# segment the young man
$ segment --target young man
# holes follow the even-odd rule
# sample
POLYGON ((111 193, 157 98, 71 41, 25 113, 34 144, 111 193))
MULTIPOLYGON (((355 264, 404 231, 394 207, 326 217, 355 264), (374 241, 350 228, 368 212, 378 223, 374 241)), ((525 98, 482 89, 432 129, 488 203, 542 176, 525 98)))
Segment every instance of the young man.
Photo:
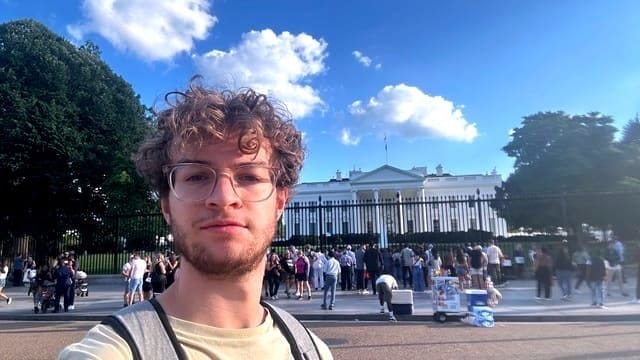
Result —
MULTIPOLYGON (((136 309, 149 309, 151 303, 158 314, 166 314, 165 328, 174 345, 172 349, 184 358, 249 358, 268 353, 270 359, 291 359, 297 344, 289 341, 276 314, 259 302, 267 252, 291 190, 297 181, 304 156, 300 132, 294 127, 285 110, 275 108, 266 98, 250 89, 237 93, 229 91, 217 92, 206 89, 193 80, 190 88, 184 93, 173 92, 170 107, 159 114, 156 134, 144 144, 136 157, 137 168, 160 196, 163 215, 171 227, 177 249, 181 255, 180 270, 173 285, 157 297, 157 301, 145 302, 121 310, 115 316, 132 315, 146 316, 136 309)), ((65 359, 87 358, 89 354, 102 359, 132 359, 132 347, 110 326, 102 324, 94 327, 80 343, 69 345, 58 357, 65 359)), ((332 359, 329 348, 313 334, 314 345, 322 359, 332 359)), ((154 339, 136 338, 135 345, 146 342, 159 343, 154 339)), ((164 353, 157 358, 169 358, 164 353)))
POLYGON ((341 270, 341 266, 339 262, 335 259, 335 255, 332 250, 328 252, 329 259, 323 264, 323 270, 325 278, 325 283, 323 289, 323 302, 321 306, 322 309, 327 309, 327 296, 330 291, 330 300, 328 308, 329 310, 333 310, 335 305, 335 295, 337 284, 338 275, 340 274, 341 270))

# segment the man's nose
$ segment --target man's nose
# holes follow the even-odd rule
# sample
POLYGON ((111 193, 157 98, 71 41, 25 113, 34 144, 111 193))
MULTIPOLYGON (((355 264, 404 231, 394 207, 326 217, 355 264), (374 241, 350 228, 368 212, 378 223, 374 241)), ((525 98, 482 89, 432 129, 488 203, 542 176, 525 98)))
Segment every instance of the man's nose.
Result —
POLYGON ((223 207, 230 206, 235 204, 239 204, 241 201, 236 192, 233 186, 232 179, 230 175, 224 174, 219 174, 216 180, 216 183, 213 190, 209 196, 205 200, 205 206, 216 206, 223 207))

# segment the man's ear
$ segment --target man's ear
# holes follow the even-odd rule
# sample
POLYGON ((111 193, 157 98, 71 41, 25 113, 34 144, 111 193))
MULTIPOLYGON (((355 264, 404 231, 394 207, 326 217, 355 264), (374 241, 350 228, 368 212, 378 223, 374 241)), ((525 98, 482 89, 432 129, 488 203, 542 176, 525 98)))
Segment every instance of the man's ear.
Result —
POLYGON ((161 198, 161 210, 164 218, 168 225, 171 225, 171 216, 169 202, 168 196, 167 197, 161 198))
POLYGON ((280 218, 284 211, 284 209, 288 200, 289 195, 289 191, 288 187, 283 189, 276 189, 276 204, 277 218, 280 218))

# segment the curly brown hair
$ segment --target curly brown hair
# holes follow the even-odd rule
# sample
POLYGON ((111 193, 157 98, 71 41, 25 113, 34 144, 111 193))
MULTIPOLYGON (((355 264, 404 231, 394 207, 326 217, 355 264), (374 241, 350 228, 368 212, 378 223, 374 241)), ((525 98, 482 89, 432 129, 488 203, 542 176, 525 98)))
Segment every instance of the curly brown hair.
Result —
POLYGON ((143 144, 133 158, 139 173, 162 198, 168 196, 170 188, 162 167, 169 163, 172 155, 188 146, 201 147, 211 142, 223 142, 237 138, 238 148, 243 154, 257 154, 261 147, 267 147, 271 154, 270 165, 276 170, 276 188, 291 188, 297 183, 305 154, 300 131, 295 128, 289 113, 284 106, 249 88, 236 91, 227 90, 219 91, 206 88, 199 83, 200 76, 191 78, 189 88, 184 92, 169 92, 165 97, 168 108, 158 113, 156 130, 143 144))

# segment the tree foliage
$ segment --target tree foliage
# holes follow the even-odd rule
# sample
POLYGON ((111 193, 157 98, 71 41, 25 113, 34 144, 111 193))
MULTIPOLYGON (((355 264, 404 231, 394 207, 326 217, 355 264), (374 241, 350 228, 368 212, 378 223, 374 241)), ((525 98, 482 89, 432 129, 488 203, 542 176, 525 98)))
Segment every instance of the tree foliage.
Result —
POLYGON ((24 20, 0 24, 0 174, 0 194, 3 200, 0 213, 22 221, 14 220, 4 230, 16 235, 29 234, 42 242, 54 234, 37 233, 38 229, 57 228, 61 232, 70 225, 57 222, 62 216, 82 214, 87 222, 107 212, 129 212, 135 209, 144 211, 153 208, 153 201, 144 183, 136 173, 130 157, 150 127, 150 115, 130 85, 108 67, 100 58, 100 52, 96 44, 88 43, 78 48, 35 21, 24 20))
MULTIPOLYGON (((601 227, 618 222, 623 206, 619 197, 585 196, 577 195, 617 191, 615 192, 634 190, 629 185, 629 176, 635 170, 630 166, 629 148, 614 141, 615 129, 612 118, 595 112, 584 115, 571 115, 561 112, 540 112, 524 118, 522 125, 513 131, 512 139, 502 150, 515 159, 515 171, 497 190, 495 206, 511 226, 547 231, 562 227, 575 231, 584 223, 601 227)), ((629 138, 637 136, 635 125, 629 125, 629 138)), ((636 207, 640 204, 633 200, 636 207)))

